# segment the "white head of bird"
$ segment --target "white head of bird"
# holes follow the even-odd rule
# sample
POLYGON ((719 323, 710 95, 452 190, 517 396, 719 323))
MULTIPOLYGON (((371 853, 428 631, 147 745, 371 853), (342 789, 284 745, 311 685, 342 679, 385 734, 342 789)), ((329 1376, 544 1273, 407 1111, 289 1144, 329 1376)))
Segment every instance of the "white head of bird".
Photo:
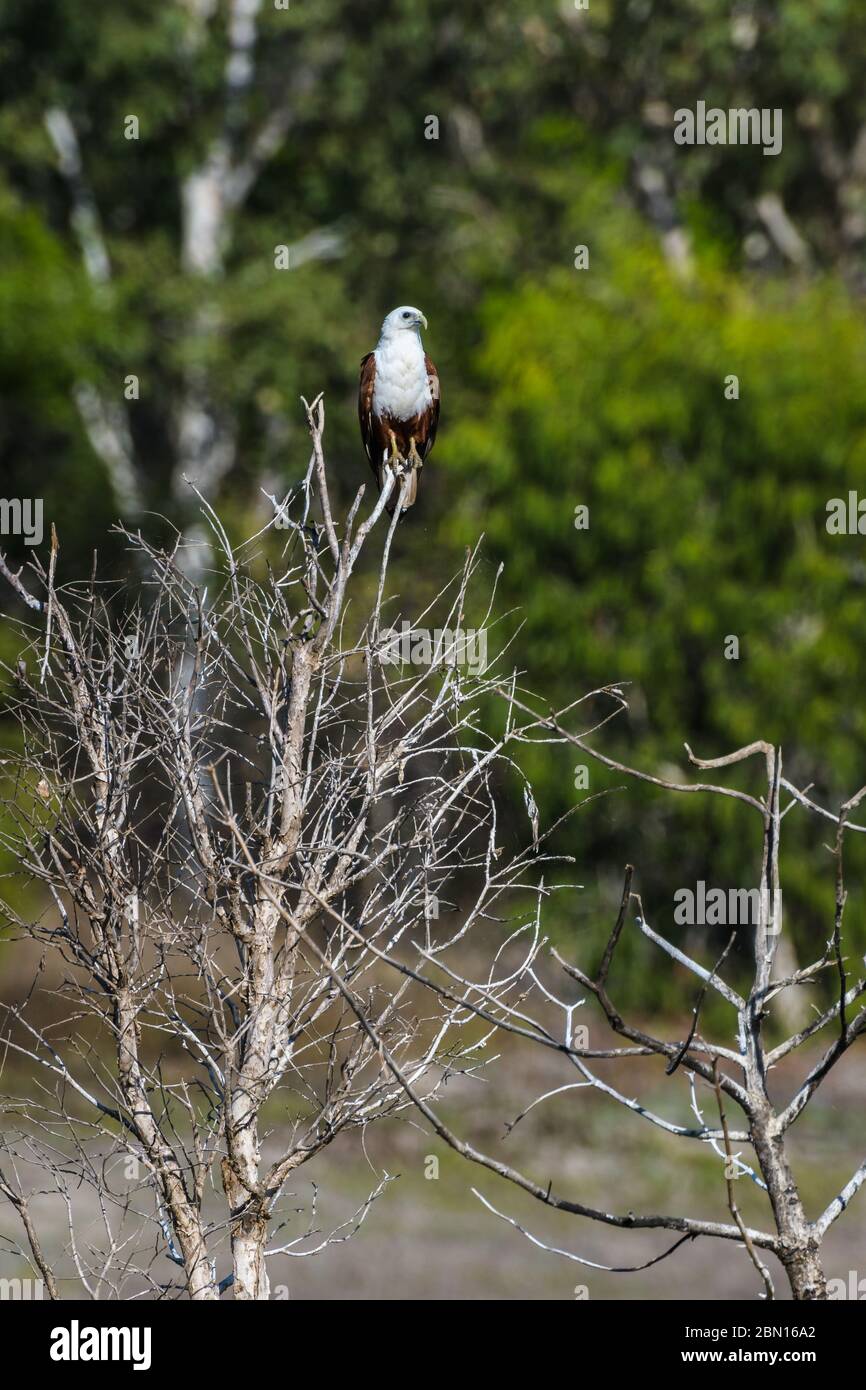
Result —
POLYGON ((414 306, 402 305, 391 311, 384 319, 381 330, 380 342, 385 342, 396 338, 403 333, 412 333, 420 338, 420 327, 427 328, 427 320, 423 313, 414 306))

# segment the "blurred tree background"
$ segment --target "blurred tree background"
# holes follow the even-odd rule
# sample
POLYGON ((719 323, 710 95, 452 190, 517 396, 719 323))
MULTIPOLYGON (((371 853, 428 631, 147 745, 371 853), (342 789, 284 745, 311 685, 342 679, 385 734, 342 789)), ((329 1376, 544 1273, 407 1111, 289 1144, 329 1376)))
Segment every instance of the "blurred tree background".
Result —
MULTIPOLYGON (((556 705, 606 681, 628 682, 630 713, 596 736, 598 746, 652 773, 684 767, 683 741, 708 758, 760 737, 782 742, 789 776, 832 807, 865 782, 862 629, 866 576, 861 537, 826 533, 827 500, 866 489, 866 92, 866 11, 857 0, 551 0, 165 0, 165 4, 5 0, 0 21, 0 393, 0 465, 4 497, 41 495, 63 545, 61 578, 89 572, 94 548, 107 575, 123 575, 126 556, 108 532, 113 519, 196 534, 185 474, 200 479, 238 534, 251 534, 270 513, 261 490, 282 493, 304 473, 308 442, 298 398, 326 391, 330 462, 343 506, 368 474, 354 416, 358 363, 394 304, 419 303, 431 321, 426 343, 444 382, 441 434, 415 509, 398 532, 394 578, 407 610, 446 580, 482 530, 490 580, 504 562, 497 602, 527 684, 556 705), (782 109, 784 142, 777 158, 754 146, 680 147, 673 142, 673 111, 696 104, 782 109), (576 506, 589 507, 589 529, 574 528, 576 506), (739 638, 739 660, 725 658, 728 636, 739 638)), ((672 935, 673 891, 701 879, 718 886, 756 882, 760 834, 742 809, 632 787, 582 809, 557 838, 586 892, 550 928, 594 936, 607 931, 624 860, 636 863, 650 922, 672 935)), ((786 824, 786 918, 798 949, 816 951, 832 931, 833 866, 814 829, 795 810, 786 824)), ((573 758, 548 748, 526 762, 544 818, 577 803, 573 758)), ((635 943, 630 995, 649 1007, 674 1005, 669 977, 652 978, 635 943)), ((865 863, 853 845, 848 885, 857 893, 865 863)), ((590 767, 590 791, 623 783, 590 767)), ((862 952, 866 936, 855 910, 847 926, 862 952)), ((528 831, 519 797, 508 834, 528 831)))

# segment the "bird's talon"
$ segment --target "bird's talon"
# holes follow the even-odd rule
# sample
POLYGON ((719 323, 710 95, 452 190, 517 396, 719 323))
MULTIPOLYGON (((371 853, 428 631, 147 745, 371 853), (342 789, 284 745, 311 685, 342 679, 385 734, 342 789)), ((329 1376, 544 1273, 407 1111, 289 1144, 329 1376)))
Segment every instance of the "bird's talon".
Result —
POLYGON ((390 449, 389 462, 392 468, 398 472, 402 471, 403 466, 406 462, 400 454, 398 449, 394 432, 390 430, 389 434, 390 442, 390 449))

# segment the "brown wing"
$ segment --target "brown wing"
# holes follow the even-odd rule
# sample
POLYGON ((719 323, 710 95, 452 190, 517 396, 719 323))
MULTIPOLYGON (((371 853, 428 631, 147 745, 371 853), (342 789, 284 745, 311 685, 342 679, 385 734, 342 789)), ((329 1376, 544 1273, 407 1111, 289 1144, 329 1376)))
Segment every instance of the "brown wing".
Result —
POLYGON ((381 454, 378 448, 376 425, 373 410, 373 398, 376 374, 375 352, 369 352, 362 360, 360 366, 358 409, 361 434, 367 456, 378 479, 381 454))
POLYGON ((425 352, 425 363, 432 400, 423 417, 424 425, 423 436, 418 451, 424 461, 432 449, 437 433, 440 410, 440 383, 438 371, 429 356, 425 352))

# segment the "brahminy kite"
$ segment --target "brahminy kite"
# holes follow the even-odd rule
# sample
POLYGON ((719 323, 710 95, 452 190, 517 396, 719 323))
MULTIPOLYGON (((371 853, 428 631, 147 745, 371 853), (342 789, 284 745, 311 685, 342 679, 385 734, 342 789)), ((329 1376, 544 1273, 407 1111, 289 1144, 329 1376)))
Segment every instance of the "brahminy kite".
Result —
POLYGON ((416 501, 419 473, 435 441, 440 409, 440 384, 437 369, 424 350, 420 333, 421 324, 427 329, 427 320, 421 311, 411 306, 399 306, 385 317, 376 349, 362 358, 359 387, 359 419, 364 446, 381 492, 389 467, 396 473, 396 484, 388 500, 387 509, 392 515, 398 501, 403 478, 408 479, 402 509, 403 514, 416 501))

